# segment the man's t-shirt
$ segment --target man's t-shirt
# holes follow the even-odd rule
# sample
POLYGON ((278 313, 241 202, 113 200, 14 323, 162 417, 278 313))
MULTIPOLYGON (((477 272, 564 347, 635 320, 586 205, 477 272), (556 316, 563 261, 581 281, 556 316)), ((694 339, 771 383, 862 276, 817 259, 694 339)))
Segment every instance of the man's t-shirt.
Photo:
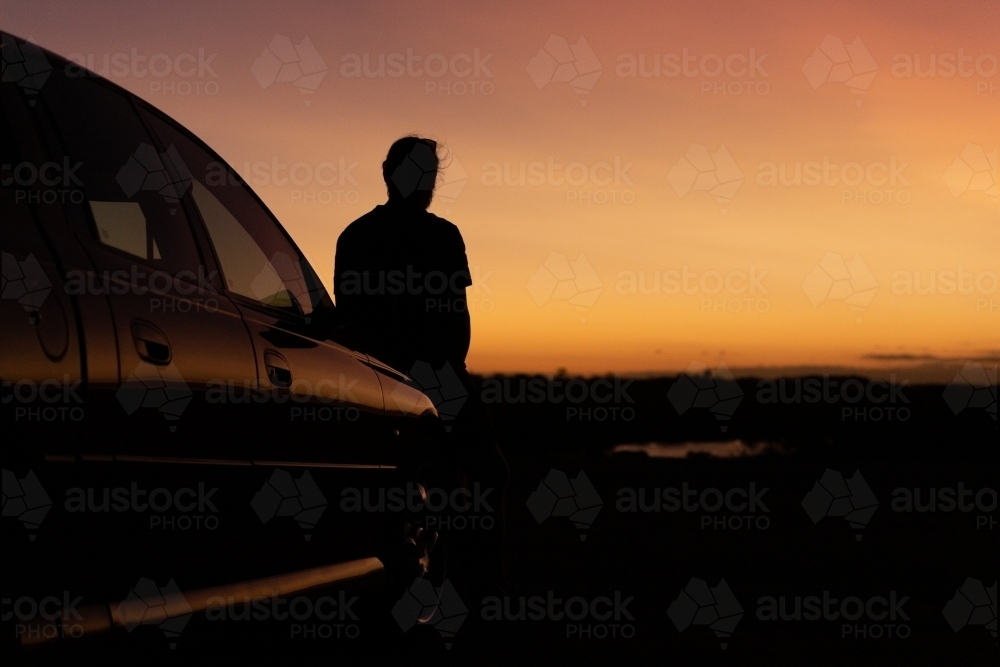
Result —
POLYGON ((348 325, 348 342, 354 347, 404 372, 409 372, 416 361, 425 361, 437 368, 449 361, 457 370, 463 368, 470 341, 470 321, 465 298, 465 288, 472 284, 463 238, 457 227, 448 221, 416 207, 391 202, 378 207, 350 224, 338 239, 334 271, 334 290, 341 321, 348 325))

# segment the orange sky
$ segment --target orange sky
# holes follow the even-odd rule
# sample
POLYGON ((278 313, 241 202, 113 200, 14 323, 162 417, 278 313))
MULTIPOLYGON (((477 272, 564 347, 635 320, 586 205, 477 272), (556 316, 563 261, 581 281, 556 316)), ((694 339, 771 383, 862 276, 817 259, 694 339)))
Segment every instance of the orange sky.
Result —
POLYGON ((99 71, 105 55, 176 61, 160 75, 131 73, 109 77, 172 115, 212 145, 246 178, 291 232, 329 287, 336 236, 349 222, 385 199, 379 165, 390 142, 411 131, 444 141, 467 180, 453 162, 443 181, 453 183, 431 208, 462 228, 477 285, 470 291, 474 334, 469 366, 478 371, 643 372, 681 370, 693 361, 733 366, 874 365, 869 355, 928 355, 945 358, 995 357, 1000 346, 1000 223, 996 187, 1000 91, 998 2, 837 2, 560 3, 345 3, 171 2, 143 7, 111 2, 92 7, 36 0, 0 3, 3 28, 66 56, 89 59, 99 71), (276 80, 258 62, 278 34, 300 48, 305 69, 326 74, 291 82, 276 80), (404 61, 408 52, 445 73, 389 75, 395 54, 404 61), (791 174, 818 162, 819 184, 768 184, 772 172, 791 174), (503 184, 503 167, 541 174, 539 184, 503 184), (355 61, 376 72, 380 54, 388 60, 385 76, 348 76, 355 61), (935 274, 934 294, 907 294, 907 281, 917 273, 924 288, 935 274), (659 53, 660 76, 625 76, 634 58, 651 75, 659 53), (572 62, 553 73, 563 45, 551 35, 565 38, 572 62), (277 165, 295 165, 298 184, 275 184, 286 174, 277 165), (949 273, 966 272, 965 289, 948 290, 949 273), (904 66, 916 56, 927 77, 908 76, 904 66), (688 55, 687 76, 670 68, 688 55), (202 50, 208 67, 188 70, 202 50), (842 284, 823 277, 848 269, 842 284), (713 176, 730 184, 710 193, 713 176), (570 282, 554 285, 561 265, 570 282), (672 290, 674 272, 689 283, 672 290), (743 70, 752 50, 760 64, 743 70), (580 80, 558 80, 568 70, 580 80))

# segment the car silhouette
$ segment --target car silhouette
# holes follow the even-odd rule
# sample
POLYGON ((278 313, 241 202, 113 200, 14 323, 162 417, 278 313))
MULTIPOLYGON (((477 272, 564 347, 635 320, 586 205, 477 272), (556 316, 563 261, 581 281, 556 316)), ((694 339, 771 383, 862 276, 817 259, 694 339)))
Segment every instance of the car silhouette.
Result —
POLYGON ((293 591, 366 575, 396 565, 410 577, 431 570, 428 553, 435 538, 421 531, 411 516, 375 511, 341 511, 344 492, 376 497, 381 489, 409 483, 421 491, 444 469, 434 443, 441 426, 433 403, 403 374, 338 342, 349 329, 302 252, 257 195, 203 142, 153 106, 84 68, 12 35, 2 34, 0 247, 3 257, 0 375, 3 381, 4 598, 72 593, 89 605, 88 628, 102 629, 123 622, 112 610, 141 581, 185 594, 184 608, 199 611, 199 591, 293 591))

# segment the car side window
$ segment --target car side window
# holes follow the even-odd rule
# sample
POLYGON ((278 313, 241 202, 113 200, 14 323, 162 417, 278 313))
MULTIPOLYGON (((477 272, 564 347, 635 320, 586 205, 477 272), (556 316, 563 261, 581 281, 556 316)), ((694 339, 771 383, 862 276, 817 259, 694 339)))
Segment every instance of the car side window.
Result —
POLYGON ((73 74, 56 68, 40 93, 61 137, 65 151, 62 168, 63 177, 84 190, 93 227, 92 231, 99 242, 155 269, 177 275, 186 272, 196 275, 203 264, 180 199, 190 186, 190 174, 176 150, 169 148, 160 152, 128 97, 89 76, 73 74))
POLYGON ((330 298, 309 264, 290 241, 276 221, 225 163, 193 141, 184 133, 157 115, 144 110, 146 117, 163 144, 175 147, 186 165, 190 166, 192 195, 212 242, 228 291, 268 306, 308 315, 330 298))

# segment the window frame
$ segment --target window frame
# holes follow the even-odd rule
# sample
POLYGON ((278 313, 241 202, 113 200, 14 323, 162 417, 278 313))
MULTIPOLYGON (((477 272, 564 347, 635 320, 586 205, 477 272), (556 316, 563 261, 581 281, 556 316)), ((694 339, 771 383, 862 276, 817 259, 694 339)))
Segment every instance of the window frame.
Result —
MULTIPOLYGON (((199 240, 203 240, 212 257, 220 278, 221 288, 228 298, 241 305, 283 319, 291 318, 300 323, 310 322, 321 310, 335 311, 335 306, 325 285, 318 283, 322 290, 321 298, 310 315, 305 315, 299 307, 283 308, 272 306, 237 293, 230 290, 213 241, 208 233, 206 224, 193 198, 192 189, 185 193, 184 199, 190 199, 190 205, 195 211, 192 221, 199 229, 199 240)), ((270 209, 233 167, 208 145, 180 123, 144 100, 135 98, 141 117, 143 112, 154 115, 167 124, 225 168, 228 175, 237 179, 238 183, 251 197, 253 201, 266 215, 288 244, 309 267, 310 271, 318 278, 318 274, 294 240, 270 209)), ((162 149, 163 139, 156 134, 145 118, 142 118, 162 149)))
MULTIPOLYGON (((100 238, 90 205, 91 200, 88 194, 81 204, 64 203, 62 207, 71 233, 84 245, 93 262, 92 251, 107 252, 134 263, 140 263, 153 271, 157 268, 147 263, 149 258, 143 258, 102 242, 100 238), (74 207, 81 209, 78 214, 74 207)), ((40 94, 36 98, 34 109, 34 121, 38 137, 47 156, 69 156, 68 143, 44 95, 40 94)), ((141 111, 140 100, 136 95, 112 82, 88 70, 83 70, 77 77, 123 97, 158 152, 166 150, 141 111)), ((217 263, 214 267, 215 257, 209 262, 201 232, 200 218, 195 218, 196 209, 188 191, 177 202, 185 215, 199 263, 209 276, 219 271, 217 263)), ((69 63, 57 59, 53 71, 61 71, 61 76, 69 76, 66 72, 69 63)), ((211 285, 219 292, 223 286, 216 280, 211 280, 211 285)))

